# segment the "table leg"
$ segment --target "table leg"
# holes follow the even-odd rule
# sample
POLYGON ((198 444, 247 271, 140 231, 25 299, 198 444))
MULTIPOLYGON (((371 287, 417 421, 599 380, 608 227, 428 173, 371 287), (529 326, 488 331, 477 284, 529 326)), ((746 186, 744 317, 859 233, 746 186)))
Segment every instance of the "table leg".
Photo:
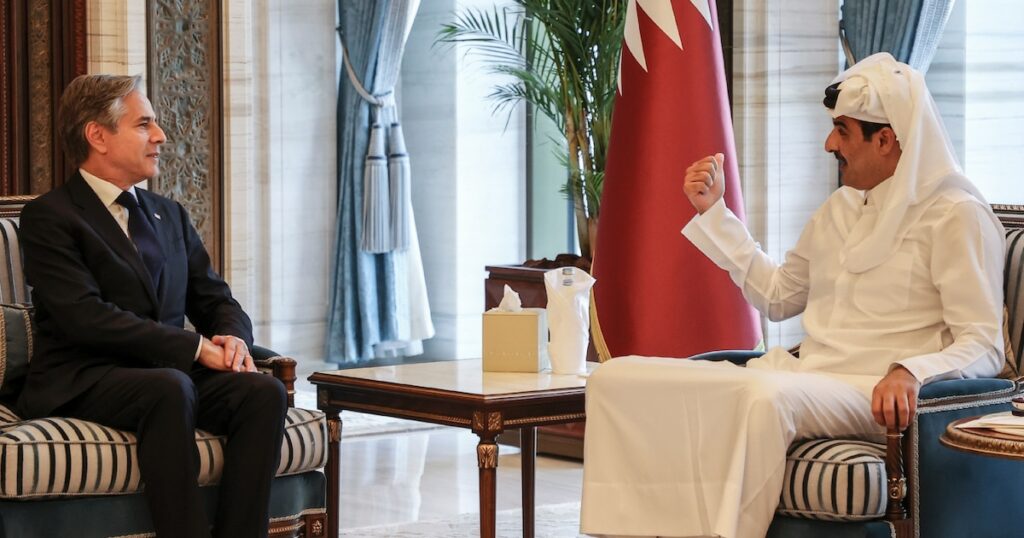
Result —
POLYGON ((521 456, 522 464, 521 468, 523 528, 523 538, 533 538, 535 529, 535 502, 534 498, 535 492, 536 432, 536 427, 525 427, 520 430, 521 434, 521 456))
POLYGON ((340 528, 339 514, 340 510, 340 443, 342 426, 339 411, 335 410, 326 411, 328 431, 328 457, 325 470, 327 478, 327 537, 338 537, 340 528))
POLYGON ((495 435, 491 434, 486 436, 482 435, 477 448, 477 452, 479 472, 480 531, 481 538, 495 538, 496 534, 496 471, 498 459, 498 448, 495 442, 495 435))

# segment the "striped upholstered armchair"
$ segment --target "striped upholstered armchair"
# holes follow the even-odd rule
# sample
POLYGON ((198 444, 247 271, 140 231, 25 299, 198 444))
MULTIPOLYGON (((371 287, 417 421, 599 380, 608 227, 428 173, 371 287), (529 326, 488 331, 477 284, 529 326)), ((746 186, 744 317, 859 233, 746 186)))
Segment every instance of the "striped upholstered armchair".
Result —
MULTIPOLYGON (((0 197, 0 538, 26 538, 47 536, 102 537, 154 537, 147 506, 143 499, 135 449, 136 440, 133 434, 81 420, 56 417, 23 421, 17 415, 13 406, 22 387, 32 351, 32 307, 23 275, 17 233, 18 213, 30 197, 0 197)), ((326 425, 323 413, 290 407, 288 412, 281 461, 272 485, 269 528, 271 537, 318 537, 326 535, 325 477, 320 469, 326 464, 326 425)), ((223 462, 223 438, 199 431, 196 436, 201 462, 199 479, 211 514, 216 507, 217 489, 223 462)), ((288 390, 289 404, 293 404, 295 360, 258 347, 252 350, 260 370, 280 378, 288 390)))
MULTIPOLYGON (((1002 538, 1020 537, 1022 532, 1017 516, 1024 505, 1024 463, 958 452, 940 445, 939 439, 949 423, 961 418, 1009 410, 1009 400, 1021 393, 1021 378, 1015 374, 999 379, 974 379, 937 382, 921 387, 916 418, 903 435, 889 435, 886 445, 846 439, 815 439, 794 443, 788 452, 782 497, 767 538, 962 538, 967 537, 1002 538)), ((1007 311, 1008 343, 1020 372, 1024 343, 1024 206, 993 205, 1006 230, 1007 242, 1004 288, 1007 311)), ((707 358, 743 363, 758 353, 737 352, 727 355, 709 353, 707 358)))

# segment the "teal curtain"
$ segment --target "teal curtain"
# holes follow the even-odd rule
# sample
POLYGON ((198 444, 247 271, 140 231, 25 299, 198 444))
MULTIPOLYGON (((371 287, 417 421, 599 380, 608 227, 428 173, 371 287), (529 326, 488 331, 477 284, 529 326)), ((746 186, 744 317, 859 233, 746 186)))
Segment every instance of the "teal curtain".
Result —
MULTIPOLYGON (((329 304, 326 355, 327 362, 356 364, 383 356, 410 355, 422 352, 420 340, 432 336, 419 251, 415 239, 415 225, 411 223, 412 247, 376 252, 359 248, 363 237, 365 181, 369 181, 368 163, 379 159, 377 147, 369 157, 372 123, 375 129, 397 127, 397 111, 394 105, 394 85, 397 81, 404 44, 419 4, 417 0, 361 1, 338 0, 339 24, 338 31, 348 66, 342 65, 339 75, 337 122, 338 211, 331 293, 329 304), (410 308, 419 325, 410 329, 410 308)), ((411 220, 411 201, 406 200, 407 206, 411 220)))
POLYGON ((877 52, 889 52, 898 60, 908 64, 922 72, 926 72, 933 58, 955 0, 844 0, 841 9, 841 26, 843 30, 844 44, 847 48, 848 65, 877 52))

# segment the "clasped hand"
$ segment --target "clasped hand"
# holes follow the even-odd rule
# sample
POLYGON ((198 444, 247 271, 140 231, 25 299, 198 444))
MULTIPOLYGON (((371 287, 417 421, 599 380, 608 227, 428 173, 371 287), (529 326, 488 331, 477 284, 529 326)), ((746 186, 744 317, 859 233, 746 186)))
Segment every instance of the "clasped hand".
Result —
POLYGON ((198 360, 202 365, 213 370, 243 372, 256 372, 255 365, 244 340, 234 336, 226 335, 216 335, 209 339, 203 338, 200 353, 198 360))

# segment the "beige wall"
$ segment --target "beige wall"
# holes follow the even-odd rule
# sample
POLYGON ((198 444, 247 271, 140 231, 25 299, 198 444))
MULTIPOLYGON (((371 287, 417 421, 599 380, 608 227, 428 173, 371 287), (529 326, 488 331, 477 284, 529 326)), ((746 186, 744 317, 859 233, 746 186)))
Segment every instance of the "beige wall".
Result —
POLYGON ((146 75, 146 31, 145 0, 87 0, 87 30, 88 72, 127 75, 146 75))
POLYGON ((224 8, 225 111, 225 194, 227 258, 226 277, 252 318, 259 343, 302 360, 323 360, 330 263, 333 249, 336 168, 335 155, 336 62, 333 3, 320 0, 228 0, 224 8))

